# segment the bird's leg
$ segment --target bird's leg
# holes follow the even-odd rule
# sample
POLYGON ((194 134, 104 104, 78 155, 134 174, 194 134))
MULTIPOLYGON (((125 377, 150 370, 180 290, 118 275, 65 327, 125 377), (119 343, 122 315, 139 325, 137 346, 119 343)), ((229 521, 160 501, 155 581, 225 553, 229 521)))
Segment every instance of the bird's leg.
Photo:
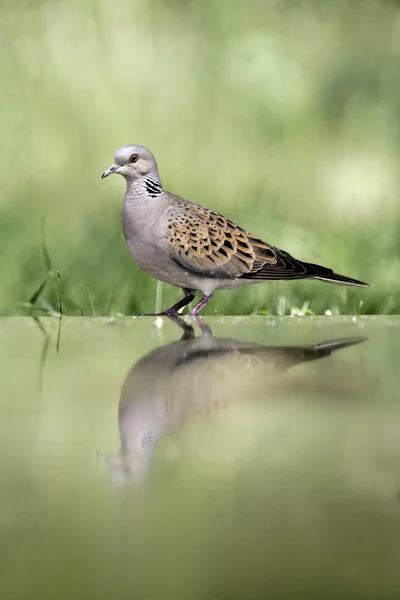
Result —
POLYGON ((186 288, 182 288, 186 297, 183 298, 168 309, 159 313, 149 313, 137 315, 140 316, 163 316, 172 317, 177 315, 179 310, 184 307, 188 305, 195 297, 195 290, 186 288))
MULTIPOLYGON (((167 315, 167 319, 168 318, 177 325, 184 330, 181 340, 193 339, 195 337, 195 333, 193 327, 189 324, 181 317, 179 313, 167 315)), ((211 328, 201 317, 197 315, 193 315, 191 318, 201 330, 203 335, 212 336, 212 332, 211 328)))
POLYGON ((198 313, 202 310, 211 299, 212 298, 212 294, 208 294, 210 295, 204 295, 203 297, 198 303, 188 314, 191 317, 197 317, 198 313))
POLYGON ((195 297, 196 292, 194 291, 196 290, 186 288, 182 288, 185 294, 184 298, 179 301, 171 307, 165 311, 163 312, 167 316, 176 313, 182 308, 186 306, 192 302, 195 297))

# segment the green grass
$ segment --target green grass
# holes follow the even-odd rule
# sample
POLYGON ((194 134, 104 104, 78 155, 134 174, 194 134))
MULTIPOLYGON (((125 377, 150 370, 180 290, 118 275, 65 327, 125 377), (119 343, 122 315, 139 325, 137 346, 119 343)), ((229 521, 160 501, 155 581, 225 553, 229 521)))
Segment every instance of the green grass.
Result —
MULTIPOLYGON (((314 313, 400 313, 400 217, 398 156, 400 151, 400 56, 400 3, 380 0, 230 1, 136 0, 73 0, 66 2, 4 0, 0 9, 1 112, 0 188, 0 310, 2 314, 26 313, 33 309, 27 305, 47 279, 33 304, 57 313, 59 294, 56 272, 60 271, 64 315, 131 314, 155 309, 157 283, 133 265, 124 244, 120 222, 123 179, 100 180, 101 172, 112 163, 114 151, 126 142, 150 146, 156 156, 165 188, 223 212, 257 235, 307 261, 317 262, 373 284, 370 289, 343 289, 317 282, 271 283, 218 293, 206 313, 288 312, 304 307, 314 313)), ((163 308, 179 298, 180 291, 166 284, 162 288, 163 308)))

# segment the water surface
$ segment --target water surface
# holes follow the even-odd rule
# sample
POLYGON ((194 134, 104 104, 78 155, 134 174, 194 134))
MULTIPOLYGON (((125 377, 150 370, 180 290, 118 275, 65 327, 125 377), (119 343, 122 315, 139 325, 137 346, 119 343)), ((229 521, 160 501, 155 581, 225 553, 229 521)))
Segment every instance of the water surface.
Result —
POLYGON ((0 319, 1 384, 0 427, 2 458, 0 493, 0 532, 2 543, 0 595, 6 599, 145 598, 307 598, 388 599, 400 597, 400 414, 399 391, 400 318, 278 318, 208 318, 214 337, 186 332, 167 320, 158 327, 155 319, 62 319, 42 319, 41 325, 29 318, 0 319))

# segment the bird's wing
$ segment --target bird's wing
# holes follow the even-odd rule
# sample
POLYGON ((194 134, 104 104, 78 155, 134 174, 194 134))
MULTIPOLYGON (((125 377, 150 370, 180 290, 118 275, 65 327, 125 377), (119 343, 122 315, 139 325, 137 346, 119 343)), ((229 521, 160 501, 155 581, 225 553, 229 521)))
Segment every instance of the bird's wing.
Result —
POLYGON ((269 245, 241 228, 233 222, 216 212, 173 195, 167 214, 167 233, 172 258, 188 271, 208 277, 233 279, 241 277, 247 279, 296 279, 318 276, 318 266, 298 261, 289 254, 269 245))

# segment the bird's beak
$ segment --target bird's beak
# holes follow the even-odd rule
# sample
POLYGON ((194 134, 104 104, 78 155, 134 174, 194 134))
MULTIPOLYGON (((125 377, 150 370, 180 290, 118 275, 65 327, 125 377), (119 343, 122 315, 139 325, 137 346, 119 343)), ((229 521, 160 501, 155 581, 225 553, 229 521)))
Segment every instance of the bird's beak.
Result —
POLYGON ((110 168, 103 172, 101 178, 109 177, 108 176, 115 173, 119 167, 119 165, 115 164, 110 167, 110 168))

